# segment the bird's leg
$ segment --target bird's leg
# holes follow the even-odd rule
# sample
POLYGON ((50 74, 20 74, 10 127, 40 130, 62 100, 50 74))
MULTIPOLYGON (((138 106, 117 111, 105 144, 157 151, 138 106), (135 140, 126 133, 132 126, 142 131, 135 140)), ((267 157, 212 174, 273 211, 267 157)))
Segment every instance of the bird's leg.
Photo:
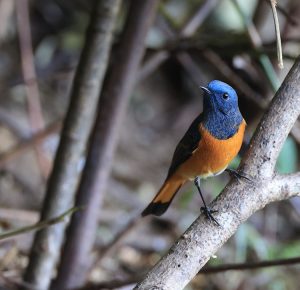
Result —
POLYGON ((214 218, 212 214, 216 212, 217 212, 217 210, 213 210, 209 208, 206 204, 200 188, 200 179, 201 178, 197 177, 194 179, 194 183, 197 188, 198 191, 202 200, 204 206, 200 208, 201 210, 201 212, 203 212, 209 220, 213 222, 217 225, 220 226, 220 225, 216 219, 214 218))
POLYGON ((227 168, 227 169, 224 170, 227 172, 228 172, 230 176, 233 176, 238 179, 245 179, 250 182, 252 182, 252 180, 244 174, 239 172, 236 170, 227 168))

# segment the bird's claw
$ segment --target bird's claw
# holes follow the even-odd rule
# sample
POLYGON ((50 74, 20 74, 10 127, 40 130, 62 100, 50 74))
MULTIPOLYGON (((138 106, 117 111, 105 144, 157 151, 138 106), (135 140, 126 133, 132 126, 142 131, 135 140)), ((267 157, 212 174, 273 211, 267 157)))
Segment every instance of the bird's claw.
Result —
POLYGON ((220 225, 216 219, 214 218, 213 213, 215 213, 219 211, 217 210, 212 210, 211 208, 207 207, 201 207, 200 209, 202 213, 204 213, 207 218, 212 222, 216 224, 217 226, 221 226, 220 225))
POLYGON ((230 169, 226 169, 226 170, 229 174, 229 175, 234 177, 238 179, 244 179, 248 181, 249 182, 253 183, 253 180, 252 180, 243 173, 241 173, 236 170, 230 169))

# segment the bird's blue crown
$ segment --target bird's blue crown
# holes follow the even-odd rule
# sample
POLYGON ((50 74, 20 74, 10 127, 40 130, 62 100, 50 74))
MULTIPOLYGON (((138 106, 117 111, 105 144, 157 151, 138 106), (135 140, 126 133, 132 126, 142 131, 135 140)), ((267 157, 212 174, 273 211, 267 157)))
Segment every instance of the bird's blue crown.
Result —
POLYGON ((204 91, 203 114, 203 125, 212 135, 218 139, 224 140, 229 138, 233 136, 237 131, 239 127, 243 120, 243 118, 239 110, 238 103, 238 98, 236 92, 232 87, 225 83, 217 80, 214 80, 209 83, 207 87, 201 87, 204 91))

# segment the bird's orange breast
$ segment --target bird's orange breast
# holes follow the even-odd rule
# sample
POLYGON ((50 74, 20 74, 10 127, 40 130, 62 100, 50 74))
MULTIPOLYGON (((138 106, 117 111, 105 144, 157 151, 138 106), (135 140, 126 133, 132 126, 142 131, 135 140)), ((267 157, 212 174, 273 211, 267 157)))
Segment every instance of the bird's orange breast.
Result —
POLYGON ((246 124, 244 119, 236 133, 236 134, 229 138, 230 139, 222 140, 216 138, 211 134, 200 124, 199 129, 201 136, 197 149, 193 153, 191 157, 185 162, 181 164, 176 173, 178 177, 186 178, 190 179, 196 176, 205 177, 211 176, 223 171, 234 158, 238 153, 241 147, 244 135, 245 129, 246 124))

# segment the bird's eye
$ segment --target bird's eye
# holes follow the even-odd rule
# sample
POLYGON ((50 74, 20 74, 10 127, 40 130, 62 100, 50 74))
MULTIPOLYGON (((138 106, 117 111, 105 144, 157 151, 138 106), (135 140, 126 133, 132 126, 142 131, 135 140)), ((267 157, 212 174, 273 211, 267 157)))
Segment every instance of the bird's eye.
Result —
POLYGON ((222 95, 223 99, 227 100, 229 97, 228 93, 225 93, 222 95))

